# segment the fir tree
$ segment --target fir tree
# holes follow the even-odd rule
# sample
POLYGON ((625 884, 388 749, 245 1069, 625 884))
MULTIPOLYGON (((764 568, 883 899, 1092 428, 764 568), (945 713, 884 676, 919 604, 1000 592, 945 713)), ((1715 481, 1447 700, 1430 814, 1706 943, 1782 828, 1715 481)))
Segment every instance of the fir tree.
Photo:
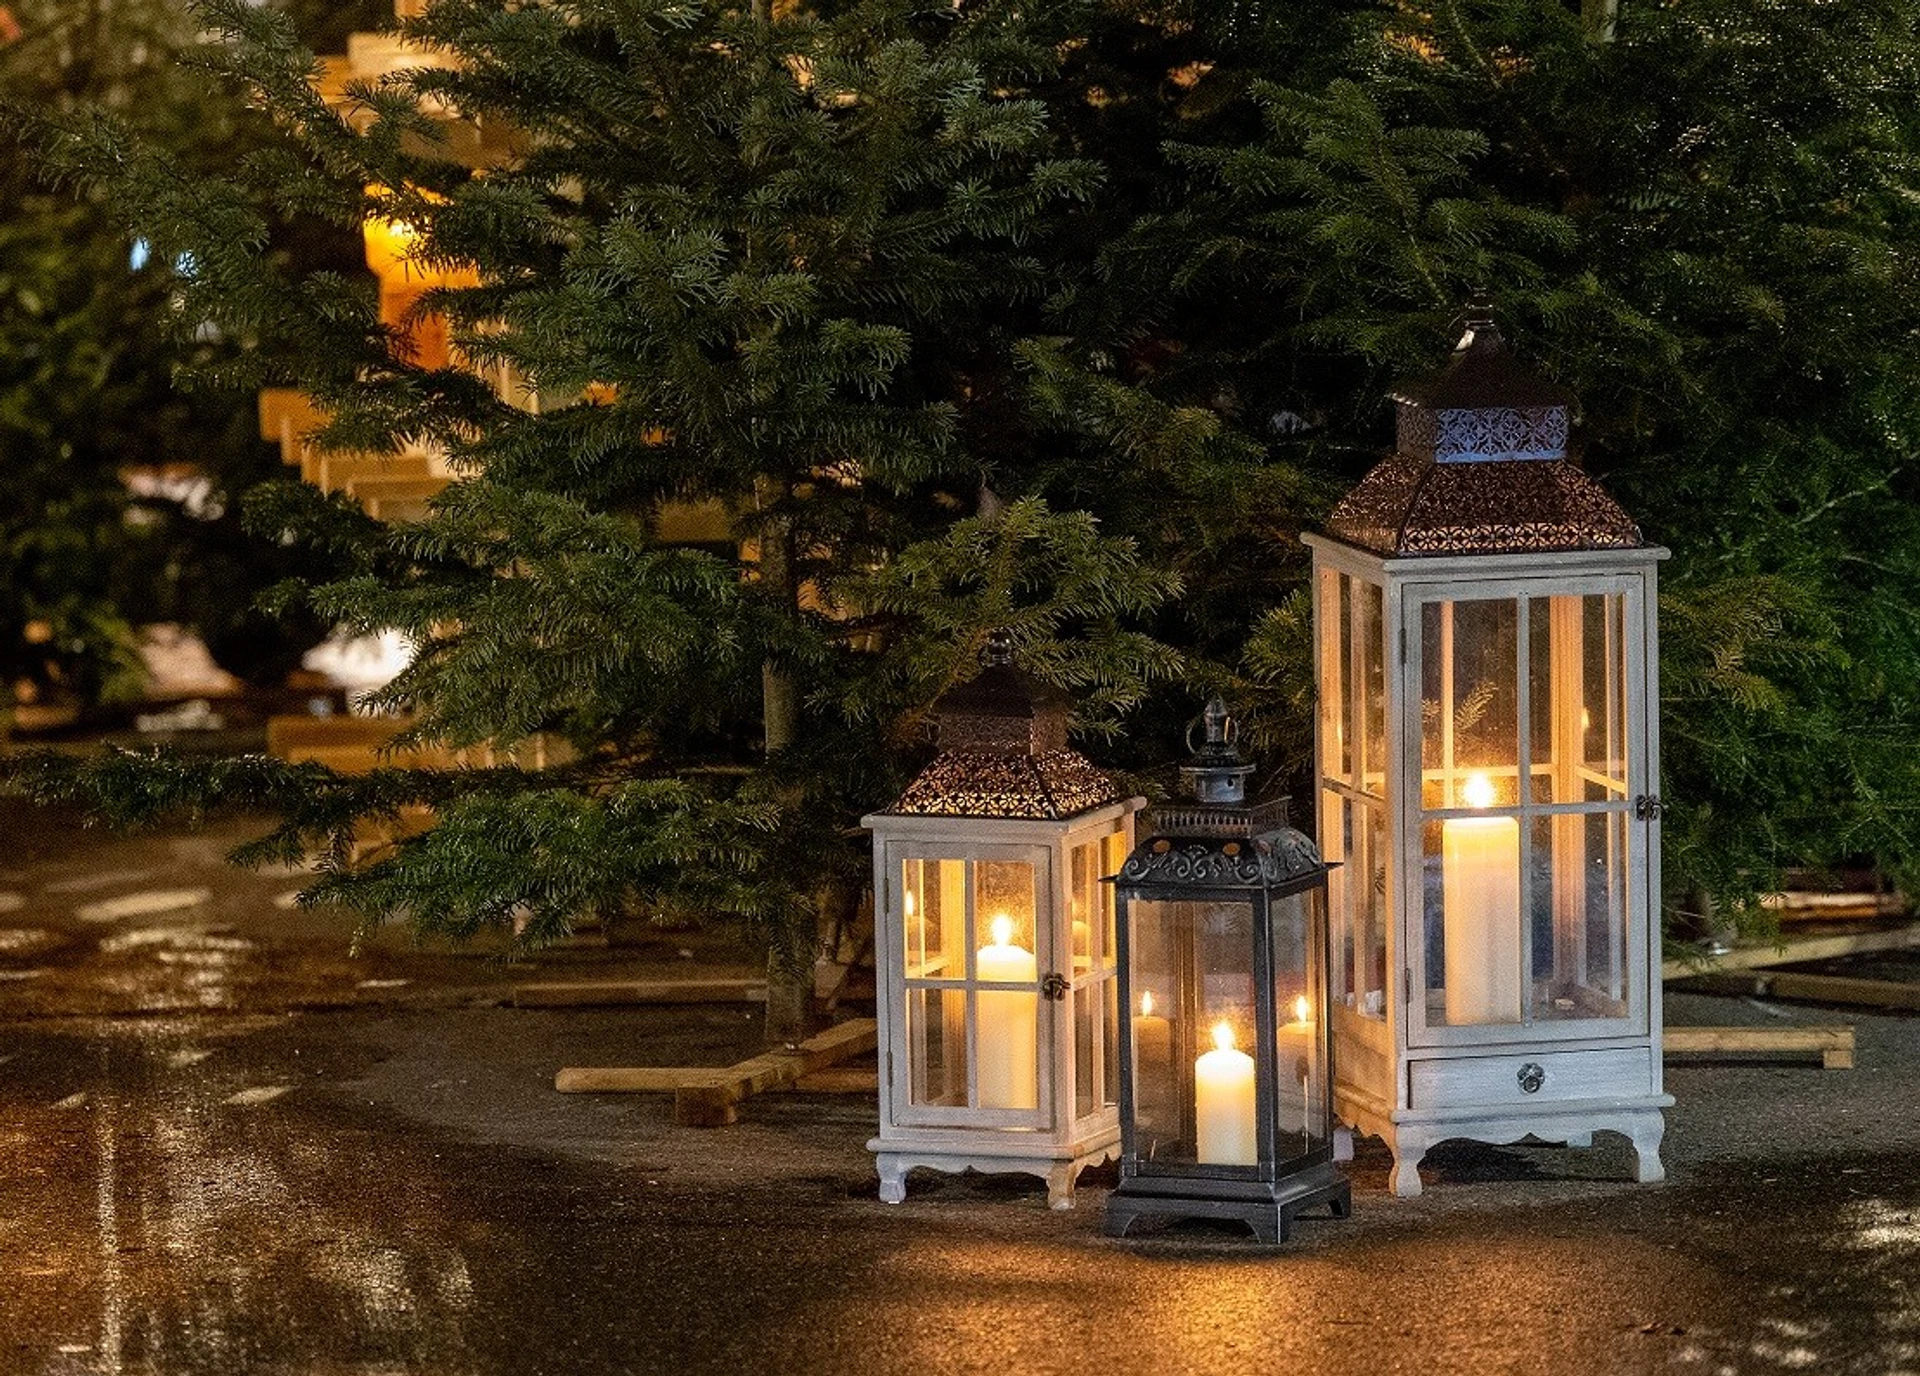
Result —
MULTIPOLYGON (((513 5, 494 0, 439 0, 404 32, 448 60, 358 91, 358 128, 327 108, 309 85, 312 63, 284 23, 237 0, 213 8, 225 69, 289 134, 229 182, 193 183, 103 119, 64 121, 46 143, 61 173, 102 191, 175 262, 183 311, 258 343, 218 380, 305 386, 332 417, 319 441, 360 450, 435 445, 460 475, 419 522, 389 528, 311 490, 279 489, 255 504, 261 529, 331 549, 344 573, 300 596, 352 630, 401 629, 418 651, 377 704, 413 714, 412 738, 507 757, 538 734, 565 739, 573 757, 541 769, 385 770, 359 780, 253 758, 200 766, 164 757, 114 756, 76 774, 41 760, 37 789, 88 797, 121 822, 227 802, 279 811, 284 823, 244 857, 285 859, 317 846, 328 860, 308 894, 373 924, 403 913, 418 930, 462 935, 517 919, 522 943, 546 941, 587 915, 732 915, 769 940, 791 968, 810 957, 822 920, 848 920, 864 893, 867 860, 856 817, 891 798, 923 751, 918 724, 928 703, 970 668, 987 629, 1008 627, 1029 666, 1081 694, 1084 730, 1110 730, 1148 682, 1177 668, 1175 654, 1128 626, 1176 586, 1080 512, 1053 510, 1025 417, 1057 277, 1045 243, 1102 182, 1098 165, 1054 151, 1043 106, 1023 92, 1055 63, 1015 8, 873 1, 830 13, 763 16, 674 0, 513 5), (465 367, 421 367, 354 279, 280 272, 254 200, 352 225, 371 214, 411 224, 420 260, 475 274, 423 303, 448 318, 465 367), (517 131, 517 154, 481 169, 452 157, 428 106, 517 131), (688 548, 658 538, 663 509, 716 503, 731 525, 725 546, 688 548), (370 857, 354 852, 355 827, 425 805, 434 826, 370 857), (498 377, 523 379, 526 395, 499 395, 498 377)), ((1178 429, 1180 414, 1160 407, 1148 428, 1178 429)))
MULTIPOLYGON (((1434 367, 1461 299, 1474 287, 1492 287, 1518 345, 1582 395, 1586 462, 1673 555, 1662 597, 1667 874, 1673 890, 1749 897, 1776 881, 1780 867, 1870 856, 1911 885, 1918 877, 1920 615, 1910 593, 1920 572, 1920 404, 1910 340, 1920 317, 1915 274, 1916 7, 1896 0, 1822 11, 1789 4, 1624 5, 1606 36, 1563 8, 1507 0, 1413 10, 1382 10, 1330 35, 1341 69, 1299 82, 1293 62, 1241 68, 1267 127, 1261 137, 1178 138, 1166 152, 1190 173, 1189 192, 1109 251, 1115 278, 1180 297, 1214 317, 1183 332, 1182 372, 1204 376, 1249 419, 1300 417, 1296 433, 1267 438, 1307 471, 1350 485, 1387 444, 1389 381, 1434 367)), ((1271 610, 1248 645, 1246 667, 1292 704, 1305 695, 1304 606, 1296 600, 1271 610)))

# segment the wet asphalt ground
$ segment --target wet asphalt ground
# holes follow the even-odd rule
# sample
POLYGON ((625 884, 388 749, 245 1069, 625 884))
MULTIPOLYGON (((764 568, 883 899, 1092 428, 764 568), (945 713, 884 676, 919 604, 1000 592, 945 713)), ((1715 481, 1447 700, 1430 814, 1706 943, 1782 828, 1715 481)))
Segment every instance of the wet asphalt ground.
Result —
POLYGON ((653 934, 635 945, 556 952, 532 971, 384 937, 354 956, 338 921, 281 907, 298 877, 233 873, 218 858, 245 830, 113 840, 0 803, 0 1376, 127 1372, 354 1376, 483 1373, 1213 1373, 1920 1372, 1920 1019, 1670 993, 1670 1022, 1856 1024, 1859 1069, 1827 1072, 1811 1061, 1671 1065, 1667 1184, 1632 1186, 1625 1143, 1603 1135, 1593 1150, 1448 1144, 1428 1156, 1422 1199, 1387 1197, 1385 1151, 1361 1143, 1352 1220, 1311 1222, 1282 1250, 1196 1225, 1123 1245, 1100 1236, 1098 1178, 1070 1214, 1048 1212, 1037 1181, 917 1175, 906 1205, 880 1205, 865 1145, 875 1114, 866 1097, 786 1093, 753 1099, 732 1129, 676 1129, 663 1096, 557 1096, 552 1073, 565 1064, 725 1064, 760 1050, 759 1014, 744 1007, 546 1011, 505 1006, 514 981, 747 971, 744 956, 710 935, 653 934))

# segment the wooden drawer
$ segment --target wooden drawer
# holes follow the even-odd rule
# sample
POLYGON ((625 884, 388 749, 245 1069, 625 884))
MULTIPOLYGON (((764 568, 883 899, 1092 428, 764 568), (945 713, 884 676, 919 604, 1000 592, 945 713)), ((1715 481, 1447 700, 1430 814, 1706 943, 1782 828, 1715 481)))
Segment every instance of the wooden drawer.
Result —
POLYGON ((1644 1096, 1652 1091, 1652 1055, 1646 1046, 1618 1049, 1589 1050, 1412 1061, 1409 1065, 1409 1108, 1428 1109, 1474 1105, 1525 1105, 1559 1101, 1644 1096))

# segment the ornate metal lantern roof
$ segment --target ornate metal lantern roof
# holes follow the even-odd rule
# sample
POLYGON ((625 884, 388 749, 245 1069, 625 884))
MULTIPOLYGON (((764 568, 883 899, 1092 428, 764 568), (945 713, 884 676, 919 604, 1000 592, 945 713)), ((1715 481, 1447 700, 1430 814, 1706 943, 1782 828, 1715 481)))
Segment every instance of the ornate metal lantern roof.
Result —
POLYGON ((1298 886, 1318 879, 1328 871, 1313 840, 1289 825, 1287 799, 1252 805, 1245 801, 1245 781, 1252 767, 1243 761, 1233 741, 1233 723, 1222 700, 1210 700, 1199 722, 1205 729, 1205 741, 1181 772, 1194 800, 1151 810, 1143 822, 1148 837, 1126 858, 1116 882, 1131 887, 1218 889, 1269 889, 1298 886))
POLYGON ((1114 781, 1067 744, 1069 701, 1064 693, 1025 674, 1013 666, 1010 636, 995 630, 982 651, 980 674, 943 694, 934 707, 939 753, 888 810, 889 814, 1009 819, 1061 820, 1120 799, 1114 781))
POLYGON ((1484 297, 1475 297, 1464 314, 1464 333, 1448 366, 1437 375, 1402 385, 1392 394, 1398 406, 1396 451, 1367 474, 1329 516, 1328 533, 1351 544, 1393 556, 1634 548, 1645 543, 1635 522, 1569 455, 1570 424, 1577 403, 1572 393, 1538 375, 1510 353, 1484 297))

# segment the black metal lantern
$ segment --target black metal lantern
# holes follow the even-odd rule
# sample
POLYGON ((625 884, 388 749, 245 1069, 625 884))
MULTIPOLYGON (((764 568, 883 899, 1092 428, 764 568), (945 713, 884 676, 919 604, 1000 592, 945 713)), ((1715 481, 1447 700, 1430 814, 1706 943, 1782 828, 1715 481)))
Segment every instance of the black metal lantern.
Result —
POLYGON ((1182 771, 1194 800, 1149 813, 1147 835, 1116 875, 1120 998, 1130 1014, 1130 1035, 1121 1042, 1121 1180, 1106 1203, 1105 1231, 1121 1237, 1143 1216, 1227 1219, 1244 1221, 1262 1242, 1285 1241, 1296 1215, 1323 1204, 1338 1218, 1350 1212, 1350 1186, 1334 1167, 1331 1046, 1326 1015, 1326 866, 1311 839, 1288 826, 1285 800, 1253 806, 1245 802, 1246 765, 1233 744, 1233 723, 1217 698, 1203 713, 1206 743, 1182 771))

